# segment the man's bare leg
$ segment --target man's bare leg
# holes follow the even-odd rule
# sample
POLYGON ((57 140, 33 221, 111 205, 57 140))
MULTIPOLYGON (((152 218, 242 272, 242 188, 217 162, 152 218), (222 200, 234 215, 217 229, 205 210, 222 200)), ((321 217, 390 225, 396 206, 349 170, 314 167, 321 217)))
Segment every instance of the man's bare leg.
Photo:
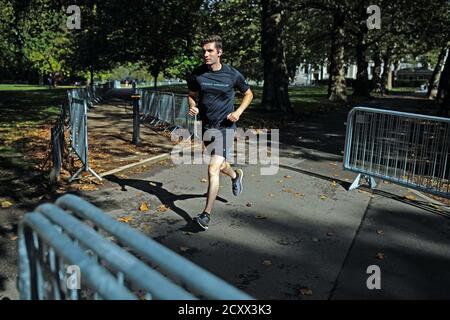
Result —
POLYGON ((208 167, 208 176, 209 180, 207 198, 205 207, 204 212, 211 214, 213 208, 214 202, 217 196, 219 188, 220 174, 221 169, 222 165, 226 158, 214 154, 211 158, 210 163, 208 167))
POLYGON ((220 168, 220 172, 229 176, 230 178, 235 179, 237 175, 235 171, 236 170, 233 170, 227 160, 225 160, 222 164, 220 168))

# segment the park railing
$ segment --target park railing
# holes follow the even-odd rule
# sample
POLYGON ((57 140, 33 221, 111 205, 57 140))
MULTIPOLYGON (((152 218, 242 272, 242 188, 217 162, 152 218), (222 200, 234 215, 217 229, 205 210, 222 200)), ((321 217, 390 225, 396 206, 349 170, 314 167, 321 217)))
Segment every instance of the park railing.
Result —
POLYGON ((172 131, 179 128, 187 129, 191 134, 195 134, 197 118, 188 115, 189 108, 187 95, 183 95, 167 92, 155 91, 147 89, 138 89, 137 91, 140 96, 139 106, 140 112, 142 115, 141 121, 150 125, 165 127, 165 130, 170 130, 172 131))
POLYGON ((69 179, 69 182, 73 181, 82 171, 90 171, 97 179, 102 180, 93 169, 89 167, 88 146, 88 135, 87 112, 88 112, 86 99, 82 99, 71 97, 70 100, 69 110, 70 115, 69 120, 69 135, 71 143, 71 149, 78 157, 82 163, 82 167, 69 179))
POLYGON ((53 165, 50 174, 50 181, 55 182, 57 181, 60 175, 61 171, 64 152, 65 146, 65 139, 64 134, 65 128, 66 110, 65 105, 60 105, 60 114, 55 124, 51 129, 51 154, 53 165))
POLYGON ((348 116, 344 157, 344 168, 359 173, 349 190, 356 188, 360 185, 361 176, 368 179, 372 188, 376 186, 374 178, 379 178, 408 187, 450 199, 450 119, 395 111, 362 107, 356 107, 351 110, 348 116))
POLYGON ((118 222, 90 203, 76 196, 68 194, 61 197, 53 204, 43 204, 25 216, 19 227, 19 268, 18 287, 21 299, 135 299, 139 298, 181 300, 204 298, 211 299, 252 299, 250 296, 234 287, 207 271, 125 224, 118 222))
POLYGON ((73 181, 82 171, 90 171, 97 179, 102 180, 89 166, 88 155, 88 132, 87 119, 88 105, 92 106, 97 103, 101 102, 103 98, 111 88, 107 85, 103 85, 99 86, 92 86, 84 88, 68 89, 69 115, 69 136, 71 149, 78 157, 82 163, 82 167, 69 179, 69 182, 73 181))
POLYGON ((68 98, 70 103, 71 98, 75 98, 82 99, 86 100, 88 107, 92 107, 96 104, 100 103, 108 91, 111 89, 108 83, 103 85, 89 86, 82 88, 76 88, 68 90, 68 98))

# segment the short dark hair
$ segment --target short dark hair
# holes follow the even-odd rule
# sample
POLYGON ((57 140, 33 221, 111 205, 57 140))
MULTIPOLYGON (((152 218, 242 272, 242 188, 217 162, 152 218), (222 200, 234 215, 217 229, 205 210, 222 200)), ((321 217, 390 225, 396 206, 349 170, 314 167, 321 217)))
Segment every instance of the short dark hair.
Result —
POLYGON ((214 41, 216 49, 218 50, 222 49, 222 39, 220 36, 216 35, 211 35, 206 37, 201 40, 201 46, 202 46, 208 43, 213 43, 214 41))

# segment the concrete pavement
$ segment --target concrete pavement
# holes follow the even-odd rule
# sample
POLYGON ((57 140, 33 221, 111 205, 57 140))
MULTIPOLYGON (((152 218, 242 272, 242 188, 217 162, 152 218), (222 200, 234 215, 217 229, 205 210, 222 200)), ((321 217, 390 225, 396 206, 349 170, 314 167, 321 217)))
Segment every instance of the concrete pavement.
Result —
MULTIPOLYGON (((447 245, 450 238, 450 221, 425 202, 425 209, 412 205, 418 201, 403 202, 403 195, 409 191, 399 186, 381 183, 375 195, 359 189, 348 193, 346 189, 355 174, 342 171, 339 156, 308 150, 326 160, 320 161, 295 157, 281 157, 282 166, 275 176, 260 176, 259 166, 245 166, 244 193, 239 197, 232 196, 229 178, 222 175, 220 192, 208 231, 201 232, 189 221, 203 209, 207 184, 201 180, 207 178, 205 165, 157 165, 150 171, 132 177, 116 175, 107 177, 110 181, 105 189, 88 194, 88 198, 114 216, 129 215, 133 217, 131 224, 168 247, 259 299, 310 299, 449 298, 450 272, 446 271, 450 256, 447 245), (365 272, 370 265, 380 266, 382 286, 380 290, 369 290, 365 284, 369 275, 365 272), (150 204, 150 211, 141 213, 138 209, 143 200, 150 204), (161 204, 166 205, 170 210, 159 212, 161 204)), ((284 154, 296 153, 283 145, 284 154)))

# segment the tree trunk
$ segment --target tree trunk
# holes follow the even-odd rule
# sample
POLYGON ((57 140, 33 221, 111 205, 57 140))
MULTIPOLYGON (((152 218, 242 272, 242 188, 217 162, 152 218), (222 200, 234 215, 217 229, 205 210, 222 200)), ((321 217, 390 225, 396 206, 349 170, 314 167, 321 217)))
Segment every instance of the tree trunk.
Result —
POLYGON ((382 81, 381 73, 381 69, 382 59, 381 54, 377 45, 376 49, 374 50, 374 54, 373 58, 374 62, 374 68, 372 78, 372 90, 374 90, 377 92, 381 92, 382 85, 381 81, 382 81))
POLYGON ((387 52, 387 53, 383 55, 383 71, 381 77, 381 94, 384 95, 389 93, 389 90, 393 89, 392 88, 392 79, 391 62, 391 58, 389 52, 387 52))
POLYGON ((400 61, 398 60, 396 60, 393 65, 393 71, 391 73, 391 89, 395 86, 395 82, 397 79, 397 72, 399 71, 400 67, 400 61))
POLYGON ((150 72, 153 77, 154 81, 154 90, 158 89, 157 88, 157 79, 160 72, 160 68, 156 65, 151 68, 150 72))
POLYGON ((356 79, 354 82, 354 88, 353 95, 356 96, 370 97, 370 90, 368 76, 368 63, 366 57, 367 46, 364 42, 364 38, 365 34, 361 32, 357 37, 356 53, 357 63, 357 74, 356 79))
POLYGON ((345 35, 344 26, 344 18, 343 14, 335 13, 333 19, 333 28, 330 58, 330 69, 328 91, 328 99, 331 101, 347 101, 345 72, 344 51, 344 39, 345 35))
POLYGON ((89 73, 90 71, 90 86, 93 87, 94 85, 94 72, 93 68, 90 68, 89 73))
POLYGON ((436 100, 438 103, 442 102, 441 107, 441 114, 447 116, 448 116, 448 112, 449 108, 450 100, 449 92, 450 88, 450 54, 448 54, 445 63, 443 71, 441 73, 436 100))
POLYGON ((430 79, 428 85, 428 89, 427 96, 430 100, 436 97, 440 79, 442 70, 445 60, 446 55, 448 51, 448 47, 444 47, 441 51, 439 55, 438 60, 435 67, 432 75, 430 79))
POLYGON ((285 20, 285 14, 281 0, 262 0, 262 44, 261 49, 264 62, 264 77, 263 94, 261 106, 267 110, 276 110, 288 113, 292 111, 291 103, 289 99, 288 90, 289 79, 285 56, 284 44, 282 36, 285 20))

